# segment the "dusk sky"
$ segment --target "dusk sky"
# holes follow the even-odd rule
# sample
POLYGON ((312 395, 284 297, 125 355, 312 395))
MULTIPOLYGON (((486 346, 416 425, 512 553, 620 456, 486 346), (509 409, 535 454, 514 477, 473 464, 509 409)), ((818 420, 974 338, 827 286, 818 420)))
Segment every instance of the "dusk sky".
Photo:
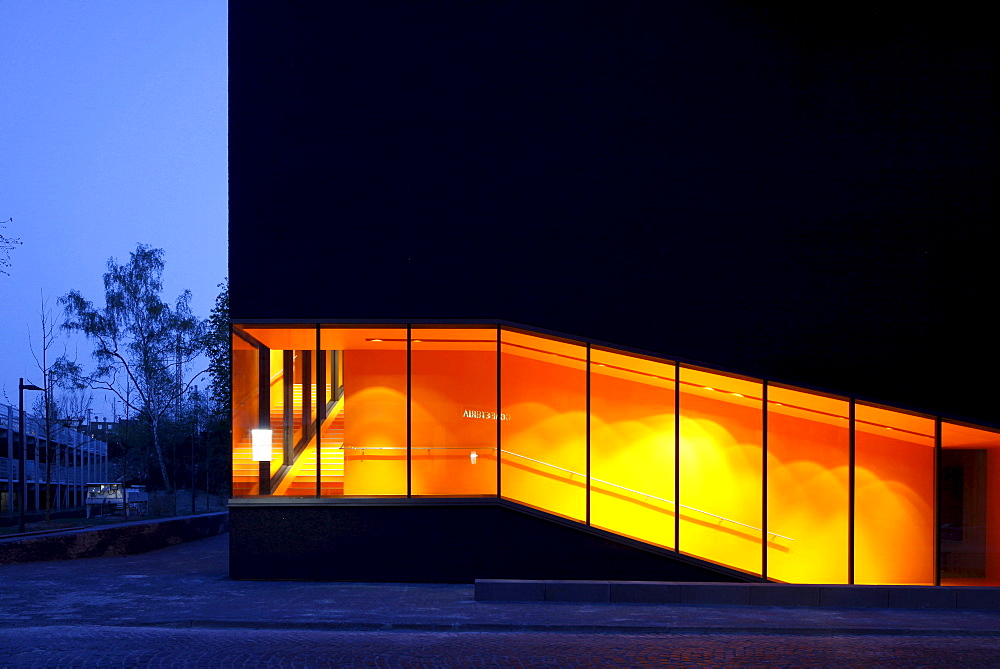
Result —
MULTIPOLYGON (((0 275, 0 303, 4 312, 0 334, 0 402, 16 403, 18 377, 42 382, 29 349, 28 327, 38 343, 40 299, 46 297, 55 317, 62 318, 57 298, 75 288, 97 305, 103 305, 102 275, 110 256, 124 263, 139 242, 165 249, 164 299, 171 302, 185 289, 192 290, 194 314, 206 318, 227 272, 227 4, 225 0, 177 0, 154 2, 123 0, 3 1, 0 11, 0 220, 11 219, 3 233, 24 243, 10 254, 10 276, 0 275)), ((90 366, 90 346, 81 340, 77 345, 79 361, 90 366)), ((95 398, 94 411, 99 414, 106 410, 95 398)))

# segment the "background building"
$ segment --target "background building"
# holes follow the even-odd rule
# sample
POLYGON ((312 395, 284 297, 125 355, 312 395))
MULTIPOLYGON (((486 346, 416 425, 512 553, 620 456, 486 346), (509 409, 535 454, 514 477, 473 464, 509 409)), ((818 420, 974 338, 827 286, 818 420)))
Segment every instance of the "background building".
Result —
MULTIPOLYGON (((26 413, 25 419, 26 455, 25 467, 27 488, 25 512, 34 513, 44 511, 47 506, 47 491, 51 482, 52 496, 52 510, 58 510, 83 506, 86 482, 107 481, 108 454, 107 443, 91 436, 85 431, 55 425, 51 430, 52 444, 46 443, 44 422, 26 413), (47 480, 47 468, 51 463, 51 472, 47 480), (52 462, 48 461, 48 453, 52 453, 52 462)), ((19 470, 24 440, 18 431, 19 422, 18 409, 0 404, 0 517, 14 523, 18 513, 17 501, 19 493, 19 470)))

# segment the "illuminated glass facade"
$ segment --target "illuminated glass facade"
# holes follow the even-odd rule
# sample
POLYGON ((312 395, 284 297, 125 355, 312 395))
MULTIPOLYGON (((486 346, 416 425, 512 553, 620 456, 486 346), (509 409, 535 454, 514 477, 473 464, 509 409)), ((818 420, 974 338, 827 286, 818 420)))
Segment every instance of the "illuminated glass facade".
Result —
POLYGON ((506 325, 420 324, 243 324, 233 327, 233 496, 300 503, 309 498, 494 498, 536 509, 582 528, 594 528, 767 580, 798 583, 1000 585, 1000 506, 993 501, 1000 490, 1000 431, 932 416, 506 325), (254 430, 263 449, 253 453, 254 430))

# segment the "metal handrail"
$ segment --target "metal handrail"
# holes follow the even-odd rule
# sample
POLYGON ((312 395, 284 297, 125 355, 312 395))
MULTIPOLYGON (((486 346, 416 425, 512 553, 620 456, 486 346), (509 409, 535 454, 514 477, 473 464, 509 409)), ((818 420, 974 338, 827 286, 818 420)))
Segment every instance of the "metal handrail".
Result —
MULTIPOLYGON (((590 476, 591 482, 596 482, 630 492, 648 499, 652 499, 669 504, 674 504, 678 507, 699 513, 760 532, 765 532, 763 529, 690 506, 682 504, 677 504, 673 501, 607 481, 590 476)), ((510 451, 501 449, 499 453, 513 456, 568 473, 570 477, 579 476, 586 479, 586 474, 577 472, 510 451)), ((414 449, 425 450, 496 450, 496 447, 413 447, 414 449)), ((361 450, 407 450, 407 447, 357 447, 342 445, 340 449, 361 450)), ((793 538, 770 531, 766 531, 768 536, 794 541, 793 538)))
POLYGON ((407 450, 407 447, 358 447, 343 445, 339 447, 343 450, 359 450, 363 451, 368 450, 407 450))
MULTIPOLYGON (((627 491, 642 496, 647 499, 654 499, 669 504, 675 504, 675 502, 650 494, 639 491, 591 476, 591 482, 597 482, 627 491)), ((677 507, 693 511, 716 518, 720 520, 739 525, 763 533, 763 529, 683 504, 676 504, 677 507)), ((586 478, 586 475, 509 451, 501 450, 501 453, 511 455, 566 472, 570 474, 586 478)), ((768 530, 767 535, 795 541, 791 538, 768 530)))

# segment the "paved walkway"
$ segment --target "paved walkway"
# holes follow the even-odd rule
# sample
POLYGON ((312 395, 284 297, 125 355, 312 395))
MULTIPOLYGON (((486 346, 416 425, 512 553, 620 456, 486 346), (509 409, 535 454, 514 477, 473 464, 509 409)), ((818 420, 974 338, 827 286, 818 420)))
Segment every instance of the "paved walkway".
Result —
POLYGON ((806 608, 664 605, 474 602, 472 585, 349 584, 284 581, 233 581, 228 578, 228 534, 139 555, 0 566, 0 628, 33 628, 43 626, 137 626, 361 631, 366 630, 454 631, 531 631, 702 634, 706 633, 815 635, 819 634, 977 636, 1000 638, 1000 611, 806 608))

